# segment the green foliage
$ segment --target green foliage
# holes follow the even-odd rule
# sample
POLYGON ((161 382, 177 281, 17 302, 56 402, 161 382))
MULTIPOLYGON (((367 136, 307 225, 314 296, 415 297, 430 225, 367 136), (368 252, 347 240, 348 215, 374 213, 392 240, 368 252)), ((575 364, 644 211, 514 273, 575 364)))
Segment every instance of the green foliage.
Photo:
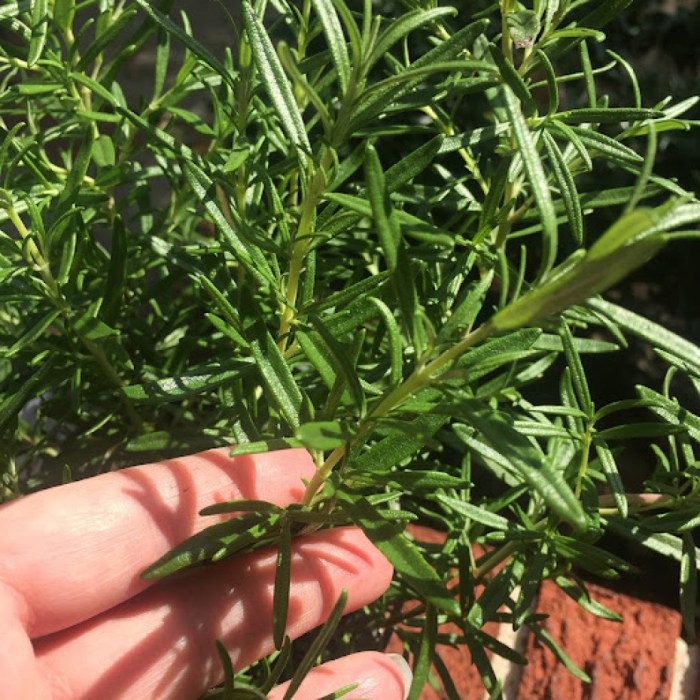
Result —
MULTIPOLYGON (((494 619, 527 625, 577 675, 584 678, 528 609, 541 579, 551 578, 587 611, 606 618, 615 616, 589 597, 575 570, 616 577, 633 567, 596 544, 610 531, 680 561, 680 602, 686 627, 692 630, 698 556, 690 531, 700 519, 699 419, 673 392, 679 380, 700 394, 700 347, 600 296, 666 246, 697 234, 700 202, 676 182, 653 173, 658 133, 696 126, 683 116, 697 100, 643 106, 633 68, 619 56, 599 67, 587 49, 629 0, 501 2, 472 15, 425 0, 404 0, 405 12, 382 17, 381 3, 322 0, 244 3, 230 37, 236 48, 217 57, 166 2, 35 0, 0 7, 0 360, 0 452, 3 500, 112 466, 229 443, 240 453, 304 444, 319 467, 301 504, 284 509, 253 501, 216 505, 205 512, 246 511, 180 544, 144 573, 152 578, 278 543, 274 630, 278 650, 272 665, 234 670, 220 648, 227 682, 219 697, 262 697, 288 665, 290 642, 285 636, 291 538, 304 531, 355 522, 396 567, 396 580, 373 612, 375 626, 403 621, 404 602, 418 600, 400 636, 415 658, 414 698, 430 675, 431 659, 446 690, 455 687, 435 654, 439 623, 455 622, 490 693, 499 692, 485 649, 519 658, 481 630, 494 619), (622 352, 630 336, 649 343, 669 368, 664 384, 600 406, 603 391, 588 377, 589 354, 622 352), (654 469, 641 493, 628 490, 619 457, 628 439, 642 440, 654 469), (150 45, 155 54, 151 96, 128 94, 122 83, 129 59, 150 45), (611 105, 599 77, 606 72, 633 79, 633 104, 611 105), (447 532, 444 547, 416 543, 405 526, 416 517, 447 532), (578 85, 581 101, 563 105, 558 88, 565 83, 578 85)), ((295 688, 323 650, 340 617, 343 599, 293 675, 295 688)))

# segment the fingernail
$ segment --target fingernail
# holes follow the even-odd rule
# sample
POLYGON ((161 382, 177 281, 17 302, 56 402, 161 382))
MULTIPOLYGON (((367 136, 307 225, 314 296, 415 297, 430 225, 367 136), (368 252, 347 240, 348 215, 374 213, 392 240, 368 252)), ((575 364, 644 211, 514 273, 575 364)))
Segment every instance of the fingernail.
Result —
POLYGON ((396 664, 402 678, 404 687, 404 700, 408 697, 410 689, 413 679, 413 675, 409 665, 405 659, 405 658, 398 654, 390 653, 386 655, 396 664))

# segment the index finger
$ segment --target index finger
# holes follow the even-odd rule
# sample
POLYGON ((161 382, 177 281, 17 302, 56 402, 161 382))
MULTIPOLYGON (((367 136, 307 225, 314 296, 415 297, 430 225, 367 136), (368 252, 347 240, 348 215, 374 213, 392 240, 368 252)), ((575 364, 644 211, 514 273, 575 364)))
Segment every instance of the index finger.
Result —
POLYGON ((132 597, 152 583, 141 579, 140 574, 150 564, 178 543, 215 522, 216 518, 199 516, 199 510, 213 502, 244 498, 266 500, 281 505, 299 501, 304 493, 303 479, 310 479, 315 469, 309 454, 299 448, 231 458, 229 446, 183 457, 113 472, 33 494, 0 508, 0 580, 17 592, 23 600, 23 622, 31 639, 46 635, 84 621, 132 597))

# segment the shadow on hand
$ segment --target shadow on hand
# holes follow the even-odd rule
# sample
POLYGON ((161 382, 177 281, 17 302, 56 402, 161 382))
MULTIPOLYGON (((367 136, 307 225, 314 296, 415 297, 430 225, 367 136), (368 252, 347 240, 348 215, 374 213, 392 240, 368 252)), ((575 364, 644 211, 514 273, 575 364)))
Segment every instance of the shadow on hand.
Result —
MULTIPOLYGON (((194 698, 222 680, 222 673, 214 642, 220 639, 229 650, 235 670, 239 670, 272 651, 272 606, 277 552, 265 550, 198 570, 178 579, 164 581, 117 607, 64 633, 57 634, 39 641, 38 655, 76 642, 76 653, 82 648, 98 649, 95 667, 105 669, 100 673, 86 673, 83 700, 124 697, 153 698, 194 698)), ((343 587, 350 588, 350 609, 368 602, 352 596, 352 579, 372 561, 365 548, 347 535, 351 528, 341 528, 333 533, 323 532, 299 539, 293 544, 292 579, 288 617, 287 632, 293 639, 319 624, 327 617, 343 587)))
MULTIPOLYGON (((122 489, 122 496, 135 500, 148 515, 149 525, 159 531, 165 539, 167 549, 172 548, 195 533, 232 516, 200 516, 199 512, 204 506, 237 498, 254 499, 264 499, 270 495, 262 492, 260 485, 260 469, 255 455, 243 455, 232 458, 228 456, 229 448, 211 450, 184 458, 175 458, 153 465, 151 469, 131 468, 119 472, 126 482, 122 489), (198 468, 210 471, 214 468, 221 471, 221 486, 208 493, 199 488, 194 472, 198 468)), ((140 578, 142 571, 137 569, 128 585, 131 596, 150 585, 140 578)), ((288 494, 290 500, 299 500, 303 494, 303 485, 300 478, 298 487, 289 489, 288 494)), ((284 471, 284 461, 280 454, 279 469, 284 471)), ((133 534, 138 542, 138 529, 133 534)))

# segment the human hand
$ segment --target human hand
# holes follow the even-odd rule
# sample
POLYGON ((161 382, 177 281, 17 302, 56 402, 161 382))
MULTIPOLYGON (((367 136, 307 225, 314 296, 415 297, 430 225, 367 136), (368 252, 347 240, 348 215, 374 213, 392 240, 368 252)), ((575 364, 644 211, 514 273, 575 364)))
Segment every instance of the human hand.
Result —
MULTIPOLYGON (((179 542, 218 520, 197 512, 210 503, 238 499, 260 499, 283 505, 299 501, 303 493, 302 479, 310 479, 315 469, 305 450, 290 450, 230 458, 226 447, 190 456, 113 472, 36 493, 0 507, 0 673, 2 697, 14 700, 193 699, 223 679, 214 640, 222 641, 237 670, 273 651, 271 618, 276 551, 265 549, 157 583, 139 578, 144 569, 179 542)), ((325 530, 294 541, 287 632, 293 639, 323 622, 343 589, 348 591, 347 613, 368 603, 382 594, 391 580, 392 567, 357 528, 325 530)), ((402 700, 409 687, 400 666, 385 654, 366 652, 328 663, 311 672, 294 697, 298 700, 313 700, 355 682, 360 684, 347 698, 402 700)), ((270 700, 282 700, 284 685, 271 691, 270 700)))

